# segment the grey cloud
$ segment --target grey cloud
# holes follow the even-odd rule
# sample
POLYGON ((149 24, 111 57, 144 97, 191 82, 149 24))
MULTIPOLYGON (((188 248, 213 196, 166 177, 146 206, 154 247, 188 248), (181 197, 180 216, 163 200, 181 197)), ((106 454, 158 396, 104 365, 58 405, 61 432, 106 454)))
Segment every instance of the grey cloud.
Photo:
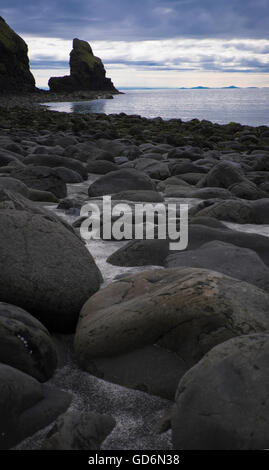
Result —
POLYGON ((60 0, 56 1, 28 0, 1 0, 1 7, 0 12, 15 29, 21 33, 68 38, 78 36, 88 40, 139 40, 177 37, 191 37, 252 38, 268 38, 269 34, 268 21, 269 6, 267 0, 144 0, 60 0))

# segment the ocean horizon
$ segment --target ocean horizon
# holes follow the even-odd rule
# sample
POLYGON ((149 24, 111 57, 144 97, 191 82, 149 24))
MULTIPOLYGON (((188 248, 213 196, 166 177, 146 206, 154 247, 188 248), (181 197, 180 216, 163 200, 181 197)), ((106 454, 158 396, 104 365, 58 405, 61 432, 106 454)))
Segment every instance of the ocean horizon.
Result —
POLYGON ((123 87, 118 89, 124 94, 115 95, 113 100, 102 99, 87 101, 48 103, 49 109, 62 112, 119 114, 124 113, 130 115, 140 115, 147 118, 153 118, 160 117, 165 120, 174 119, 180 119, 187 121, 192 119, 207 120, 221 124, 226 124, 230 122, 237 122, 244 125, 257 126, 269 126, 269 87, 259 88, 202 88, 197 87, 188 89, 172 88, 139 88, 123 87))

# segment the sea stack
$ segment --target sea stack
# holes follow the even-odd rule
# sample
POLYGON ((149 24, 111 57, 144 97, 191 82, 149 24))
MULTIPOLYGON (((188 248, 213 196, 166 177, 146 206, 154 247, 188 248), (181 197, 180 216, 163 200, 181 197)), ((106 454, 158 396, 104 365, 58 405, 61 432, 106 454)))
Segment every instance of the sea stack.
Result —
POLYGON ((35 79, 30 71, 28 53, 28 47, 24 40, 11 29, 2 17, 0 17, 0 93, 11 93, 13 94, 31 92, 35 91, 35 79))
POLYGON ((101 59, 95 56, 94 55, 91 47, 88 42, 75 38, 73 41, 73 48, 70 54, 70 75, 62 77, 51 77, 49 81, 49 87, 52 92, 63 92, 67 93, 77 91, 104 91, 117 92, 110 78, 106 78, 106 71, 101 59))

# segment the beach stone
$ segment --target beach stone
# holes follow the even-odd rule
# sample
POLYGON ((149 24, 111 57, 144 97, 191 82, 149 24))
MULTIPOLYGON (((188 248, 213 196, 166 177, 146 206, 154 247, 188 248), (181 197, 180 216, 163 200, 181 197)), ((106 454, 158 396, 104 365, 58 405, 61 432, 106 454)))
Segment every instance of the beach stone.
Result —
POLYGON ((53 193, 46 191, 42 191, 31 189, 30 190, 30 197, 29 195, 30 200, 40 202, 45 202, 58 203, 58 199, 53 193))
POLYGON ((269 266, 269 237, 252 233, 247 233, 234 230, 219 228, 211 226, 201 225, 192 223, 189 227, 189 237, 188 250, 193 250, 199 248, 206 243, 217 240, 235 245, 239 247, 251 249, 257 253, 265 265, 269 266))
POLYGON ((204 175, 204 173, 196 172, 192 172, 194 173, 184 173, 180 175, 181 180, 182 179, 189 184, 199 186, 200 181, 203 179, 204 175))
POLYGON ((57 417, 67 409, 71 401, 71 396, 67 393, 52 387, 40 384, 36 379, 16 369, 5 364, 0 364, 0 413, 1 417, 0 426, 0 450, 7 450, 29 436, 53 422, 57 417))
POLYGON ((76 137, 72 135, 63 135, 57 137, 57 141, 58 145, 65 149, 66 148, 70 146, 75 145, 79 142, 78 141, 76 137))
POLYGON ((63 148, 58 145, 53 146, 37 145, 33 151, 32 153, 34 154, 45 155, 57 155, 61 156, 63 153, 63 148))
POLYGON ((253 223, 262 224, 269 224, 269 198, 264 198, 252 202, 252 208, 254 216, 255 222, 253 223))
POLYGON ((171 149, 168 153, 167 158, 170 159, 181 159, 183 158, 188 159, 192 161, 195 161, 201 158, 201 150, 188 148, 176 147, 171 149))
POLYGON ((110 139, 102 138, 97 141, 96 140, 96 145, 100 148, 110 153, 115 156, 119 156, 123 154, 126 150, 126 144, 120 139, 116 139, 112 140, 110 139))
POLYGON ((191 369, 186 374, 182 379, 179 384, 176 396, 176 408, 172 420, 173 449, 188 450, 259 450, 268 448, 269 417, 268 398, 269 368, 269 334, 254 334, 245 336, 239 336, 216 346, 191 369))
POLYGON ((90 186, 88 192, 91 197, 97 196, 101 196, 127 190, 155 190, 155 186, 154 183, 149 176, 145 175, 145 174, 134 169, 123 169, 111 172, 101 177, 90 186))
POLYGON ((187 267, 202 268, 216 271, 224 274, 253 284, 262 289, 269 291, 269 269, 261 260, 257 253, 249 249, 240 247, 220 241, 213 241, 203 245, 198 249, 175 253, 168 256, 165 262, 165 266, 169 268, 187 267))
POLYGON ((73 170, 69 168, 61 167, 57 167, 55 168, 54 169, 55 173, 59 176, 60 179, 66 183, 71 184, 76 184, 82 182, 83 180, 82 176, 76 171, 73 170))
POLYGON ((27 165, 39 166, 43 166, 53 168, 62 167, 69 168, 80 174, 83 179, 87 179, 88 175, 87 171, 83 163, 79 161, 74 159, 61 156, 53 155, 38 155, 37 154, 30 156, 26 157, 22 162, 27 165))
POLYGON ((248 175, 249 180, 258 185, 260 185, 264 183, 268 183, 269 177, 269 171, 254 171, 256 172, 251 171, 250 173, 249 171, 247 177, 248 175))
POLYGON ((43 166, 29 166, 22 168, 18 168, 12 171, 11 175, 15 178, 23 183, 30 188, 41 191, 45 191, 53 193, 57 198, 63 198, 67 196, 67 191, 66 184, 56 171, 56 169, 43 166))
MULTIPOLYGON (((164 160, 163 153, 165 153, 162 149, 160 152, 156 152, 156 149, 155 147, 153 151, 157 153, 150 152, 146 152, 144 153, 142 158, 144 159, 148 159, 158 161, 162 161, 164 160)), ((140 157, 139 155, 138 159, 140 157)))
POLYGON ((99 450, 102 443, 111 432, 116 424, 115 420, 111 416, 94 413, 79 413, 73 410, 72 409, 57 419, 53 427, 48 434, 42 447, 42 450, 83 450, 87 451, 92 450, 99 450))
MULTIPOLYGON (((54 213, 46 208, 36 204, 30 200, 27 199, 18 193, 12 191, 4 190, 0 189, 0 210, 4 209, 13 210, 25 211, 31 213, 37 214, 42 216, 46 219, 51 221, 57 224, 63 225, 66 229, 70 231, 74 234, 75 233, 70 225, 63 219, 59 217, 54 213)), ((31 196, 34 190, 31 190, 31 196)))
POLYGON ((170 175, 170 171, 168 165, 164 162, 160 162, 150 158, 140 158, 132 161, 132 165, 135 169, 139 171, 144 172, 152 178, 155 179, 162 180, 168 178, 170 175))
POLYGON ((149 190, 138 190, 136 191, 132 190, 128 190, 126 191, 122 191, 118 193, 113 194, 111 198, 113 199, 111 200, 124 200, 138 202, 151 202, 156 203, 163 202, 164 200, 163 196, 158 192, 157 191, 149 190))
MULTIPOLYGON (((160 392, 160 386, 154 387, 151 377, 147 381, 150 358, 152 356, 152 368, 156 369, 155 378, 158 370, 162 386, 162 394, 172 398, 171 379, 167 390, 165 386, 165 378, 169 373, 167 350, 178 355, 180 363, 176 369, 173 355, 171 362, 174 378, 179 379, 186 370, 191 367, 207 352, 217 344, 235 336, 268 330, 269 324, 268 306, 269 296, 266 292, 252 285, 213 271, 191 268, 167 269, 145 271, 110 284, 87 301, 81 311, 74 342, 76 355, 79 365, 85 370, 106 380, 106 370, 114 363, 120 369, 122 357, 124 369, 128 369, 126 355, 131 354, 131 365, 134 361, 134 352, 150 346, 158 347, 160 357, 164 348, 164 360, 156 360, 156 355, 145 355, 146 369, 143 374, 143 354, 140 354, 140 367, 139 384, 144 386, 144 390, 154 394, 160 392)), ((129 387, 128 374, 117 372, 121 384, 129 387)), ((132 375, 132 386, 138 383, 132 375)), ((117 377, 112 379, 110 371, 108 380, 116 381, 117 377)))
POLYGON ((204 225, 208 227, 217 228, 219 228, 225 230, 230 230, 224 223, 219 220, 212 217, 200 216, 202 217, 197 217, 191 218, 190 223, 190 225, 204 225))
POLYGON ((118 165, 110 161, 104 160, 97 160, 93 161, 88 161, 87 165, 87 169, 89 173, 100 174, 106 174, 110 172, 118 170, 118 165))
POLYGON ((18 163, 19 161, 16 157, 11 155, 3 150, 1 150, 0 153, 0 166, 4 166, 9 165, 13 163, 18 163))
POLYGON ((29 189, 26 184, 25 184, 16 178, 7 176, 4 176, 0 177, 0 188, 2 189, 11 191, 16 192, 21 195, 27 198, 31 197, 30 196, 30 192, 29 189))
POLYGON ((229 200, 219 202, 209 203, 208 207, 204 207, 199 210, 199 206, 194 209, 195 213, 195 216, 207 216, 222 220, 243 224, 265 224, 269 223, 269 197, 255 201, 244 201, 243 199, 229 200))
POLYGON ((237 183, 241 183, 245 178, 244 174, 239 164, 233 162, 227 161, 222 161, 213 167, 208 173, 204 179, 201 186, 205 186, 225 188, 229 188, 233 184, 237 183))
POLYGON ((132 240, 108 257, 107 262, 113 265, 130 267, 133 266, 142 266, 151 265, 160 266, 164 264, 164 259, 168 256, 169 252, 169 245, 168 241, 164 240, 152 239, 154 240, 132 240))
POLYGON ((269 196, 269 181, 262 183, 259 188, 264 192, 266 192, 269 196))
POLYGON ((197 188, 189 186, 181 188, 176 187, 178 186, 172 187, 168 186, 165 190, 165 196, 168 197, 190 198, 207 199, 217 198, 220 199, 230 199, 232 196, 231 192, 223 188, 197 188))
MULTIPOLYGON (((186 163, 176 163, 172 165, 172 168, 170 168, 172 176, 173 175, 179 175, 182 177, 183 174, 192 173, 198 173, 202 174, 207 173, 207 169, 194 163, 188 162, 184 162, 186 163)), ((213 185, 216 186, 218 185, 213 185)))
POLYGON ((69 230, 57 219, 46 217, 45 213, 34 212, 29 210, 5 209, 0 209, 0 225, 6 229, 0 232, 0 263, 2 267, 0 274, 0 300, 23 308, 34 316, 50 330, 62 332, 69 332, 74 330, 81 307, 88 297, 99 289, 101 277, 100 273, 92 257, 80 239, 73 233, 73 229, 69 230))
POLYGON ((253 160, 253 170, 258 171, 269 171, 269 156, 268 152, 263 152, 265 153, 258 154, 258 155, 256 154, 254 159, 253 160))
POLYGON ((172 176, 158 183, 158 188, 159 190, 163 190, 168 186, 178 186, 189 187, 190 185, 182 179, 177 176, 172 176))
POLYGON ((235 196, 239 198, 250 200, 255 200, 260 199, 265 197, 266 199, 267 195, 266 192, 263 191, 259 188, 253 183, 247 180, 245 180, 245 181, 231 185, 228 190, 235 196))
POLYGON ((57 364, 57 356, 55 348, 47 330, 42 324, 26 311, 14 305, 0 302, 0 363, 4 363, 22 371, 42 382, 46 381, 52 376, 57 364))

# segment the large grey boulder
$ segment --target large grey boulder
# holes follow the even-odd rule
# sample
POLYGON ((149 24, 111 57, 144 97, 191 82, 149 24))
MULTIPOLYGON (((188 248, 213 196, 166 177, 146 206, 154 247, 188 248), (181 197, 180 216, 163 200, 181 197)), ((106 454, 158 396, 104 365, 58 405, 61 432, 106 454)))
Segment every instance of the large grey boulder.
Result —
POLYGON ((2 176, 1 178, 0 176, 0 189, 16 192, 27 198, 31 197, 30 196, 30 191, 26 184, 17 179, 13 177, 6 176, 2 176))
POLYGON ((28 374, 34 377, 41 382, 48 380, 52 376, 57 364, 57 354, 51 338, 47 330, 42 324, 26 311, 16 306, 0 302, 0 362, 7 364, 28 374))
POLYGON ((145 240, 132 240, 122 247, 110 255, 107 260, 110 264, 118 266, 124 266, 128 267, 133 266, 142 266, 151 265, 162 266, 166 257, 168 256, 169 252, 169 242, 166 240, 151 239, 145 240))
POLYGON ((53 422, 57 417, 67 409, 71 401, 71 396, 65 392, 45 385, 41 385, 36 379, 16 369, 4 364, 0 364, 0 449, 6 450, 53 422))
POLYGON ((269 449, 269 404, 268 400, 269 390, 269 333, 237 337, 215 347, 197 364, 187 372, 179 384, 176 396, 176 410, 172 420, 173 442, 175 450, 256 450, 269 449))
MULTIPOLYGON (((0 209, 8 209, 13 210, 26 211, 30 213, 38 214, 55 223, 63 225, 65 228, 73 233, 75 233, 70 225, 51 211, 32 201, 15 192, 0 188, 0 209)), ((36 190, 32 190, 38 193, 43 193, 36 190)))
POLYGON ((75 338, 75 351, 80 366, 97 376, 129 386, 171 398, 174 391, 170 381, 171 370, 176 381, 185 371, 193 365, 210 349, 217 344, 237 335, 265 331, 269 328, 269 295, 262 290, 252 285, 212 271, 190 268, 166 269, 147 271, 125 278, 106 287, 89 299, 82 308, 75 338), (132 365, 139 359, 140 370, 136 376, 132 365), (174 356, 168 357, 168 352, 177 354, 178 362, 174 356), (122 366, 126 373, 122 374, 122 366))
POLYGON ((49 167, 41 166, 26 166, 28 167, 18 168, 12 171, 11 176, 24 183, 27 187, 41 191, 47 191, 52 193, 58 198, 63 198, 67 196, 67 190, 66 185, 62 178, 57 173, 55 169, 49 167))
MULTIPOLYGON (((219 228, 207 225, 201 224, 202 216, 200 219, 200 224, 191 224, 189 227, 189 240, 188 249, 191 250, 199 248, 206 243, 214 240, 218 240, 223 242, 228 243, 244 248, 251 249, 257 253, 265 265, 269 266, 269 237, 253 233, 247 233, 234 230, 219 228)), ((171 253, 175 255, 175 252, 171 253)))
POLYGON ((157 161, 151 158, 146 157, 148 158, 143 157, 132 161, 131 166, 138 170, 145 173, 154 179, 163 180, 169 177, 170 175, 170 171, 168 166, 166 162, 157 161))
POLYGON ((245 176, 239 164, 229 161, 223 161, 218 163, 210 170, 206 176, 199 185, 200 187, 204 186, 224 188, 229 188, 232 184, 239 183, 245 180, 245 176))
POLYGON ((128 190, 124 191, 118 192, 112 195, 111 199, 114 200, 124 200, 138 202, 153 202, 155 203, 164 202, 164 198, 163 197, 159 192, 151 190, 128 190))
POLYGON ((233 196, 227 189, 221 188, 195 188, 194 186, 178 187, 177 185, 173 186, 168 185, 165 189, 165 196, 168 197, 191 198, 210 199, 214 198, 223 199, 229 199, 233 196))
POLYGON ((269 197, 255 201, 248 201, 241 199, 231 199, 224 201, 214 201, 210 202, 206 205, 195 208, 192 212, 195 212, 195 216, 205 216, 214 217, 218 219, 243 224, 247 223, 250 224, 269 224, 269 197))
POLYGON ((109 173, 113 171, 117 171, 118 170, 118 166, 114 163, 110 161, 104 160, 91 160, 87 162, 87 171, 90 173, 103 175, 109 173))
POLYGON ((189 250, 182 252, 171 254, 166 258, 165 266, 170 268, 179 267, 191 267, 208 269, 220 272, 227 275, 248 282, 269 292, 269 269, 262 261, 255 251, 220 241, 213 241, 203 245, 199 248, 195 250, 189 250))
POLYGON ((83 179, 87 179, 88 173, 85 165, 81 162, 72 158, 65 157, 56 155, 45 155, 41 154, 41 155, 34 154, 26 157, 22 162, 27 165, 38 166, 43 166, 52 168, 63 167, 71 169, 80 174, 83 179))
POLYGON ((114 171, 107 174, 101 177, 90 186, 88 192, 90 196, 101 196, 115 193, 120 191, 133 190, 155 190, 155 186, 151 178, 143 173, 138 171, 134 169, 121 169, 123 170, 114 171))
POLYGON ((258 189, 257 185, 252 182, 248 180, 246 180, 241 182, 233 184, 234 185, 229 186, 229 191, 235 196, 239 198, 250 200, 255 200, 267 197, 267 193, 259 188, 258 189))
POLYGON ((4 228, 0 232, 0 300, 9 303, 22 307, 38 319, 49 329, 65 332, 74 330, 81 307, 88 297, 99 290, 101 275, 92 257, 80 239, 70 230, 57 220, 37 211, 0 208, 0 225, 4 228))

